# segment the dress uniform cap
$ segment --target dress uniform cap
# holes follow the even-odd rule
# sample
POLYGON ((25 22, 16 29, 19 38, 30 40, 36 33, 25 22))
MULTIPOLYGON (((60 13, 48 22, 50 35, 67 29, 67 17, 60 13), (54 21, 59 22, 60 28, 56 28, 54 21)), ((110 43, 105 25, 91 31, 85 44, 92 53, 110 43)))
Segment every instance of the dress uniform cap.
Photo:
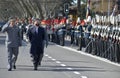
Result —
POLYGON ((91 16, 88 16, 87 21, 87 22, 91 22, 92 18, 91 20, 91 16))
POLYGON ((81 21, 79 16, 77 19, 77 23, 80 23, 81 21))
POLYGON ((101 16, 101 19, 103 23, 104 21, 104 16, 101 16))
POLYGON ((100 20, 100 16, 96 14, 95 17, 96 15, 96 21, 98 24, 100 20))
POLYGON ((110 20, 111 24, 113 24, 114 26, 115 22, 115 17, 114 16, 110 16, 110 20))

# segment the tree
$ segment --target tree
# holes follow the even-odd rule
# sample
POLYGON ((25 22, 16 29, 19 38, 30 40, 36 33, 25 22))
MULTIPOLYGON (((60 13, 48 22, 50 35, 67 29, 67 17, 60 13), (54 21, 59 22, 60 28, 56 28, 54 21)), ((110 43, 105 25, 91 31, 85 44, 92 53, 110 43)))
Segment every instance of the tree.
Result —
POLYGON ((3 7, 1 8, 0 9, 0 13, 1 11, 0 15, 0 19, 4 20, 5 18, 9 18, 11 16, 16 16, 21 18, 22 17, 32 17, 35 16, 33 17, 43 18, 41 19, 49 17, 54 17, 57 13, 61 12, 59 11, 64 9, 63 8, 64 3, 70 3, 68 4, 72 5, 73 0, 0 0, 0 7, 3 7), (6 9, 8 10, 3 10, 6 9))
POLYGON ((80 13, 81 9, 81 0, 77 0, 77 13, 78 17, 81 17, 81 11, 80 13))

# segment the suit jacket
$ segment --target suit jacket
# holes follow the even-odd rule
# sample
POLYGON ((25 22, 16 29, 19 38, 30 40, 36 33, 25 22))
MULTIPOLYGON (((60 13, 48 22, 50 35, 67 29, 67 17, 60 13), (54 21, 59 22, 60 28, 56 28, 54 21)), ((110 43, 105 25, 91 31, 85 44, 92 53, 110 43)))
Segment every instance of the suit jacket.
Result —
POLYGON ((10 27, 8 23, 4 25, 2 29, 2 32, 7 32, 6 41, 7 48, 8 47, 19 47, 21 44, 21 40, 20 31, 19 27, 15 26, 14 27, 10 27))
POLYGON ((35 26, 31 26, 28 31, 28 33, 27 33, 31 44, 31 48, 30 53, 32 54, 36 54, 34 53, 38 52, 38 49, 40 53, 43 53, 44 49, 44 45, 46 40, 46 46, 47 44, 47 38, 45 29, 42 27, 38 27, 38 33, 36 33, 36 27, 35 26))

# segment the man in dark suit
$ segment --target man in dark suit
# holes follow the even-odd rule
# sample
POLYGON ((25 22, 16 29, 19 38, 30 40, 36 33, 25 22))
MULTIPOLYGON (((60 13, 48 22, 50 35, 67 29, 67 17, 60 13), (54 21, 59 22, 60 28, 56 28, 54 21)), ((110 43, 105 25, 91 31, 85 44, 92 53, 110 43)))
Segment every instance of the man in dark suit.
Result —
POLYGON ((28 31, 28 35, 31 45, 30 52, 32 56, 33 60, 34 68, 34 70, 37 70, 39 63, 41 64, 41 62, 44 52, 44 45, 46 41, 46 48, 48 43, 47 39, 46 30, 42 27, 40 25, 40 20, 39 19, 35 19, 33 26, 30 27, 28 31))

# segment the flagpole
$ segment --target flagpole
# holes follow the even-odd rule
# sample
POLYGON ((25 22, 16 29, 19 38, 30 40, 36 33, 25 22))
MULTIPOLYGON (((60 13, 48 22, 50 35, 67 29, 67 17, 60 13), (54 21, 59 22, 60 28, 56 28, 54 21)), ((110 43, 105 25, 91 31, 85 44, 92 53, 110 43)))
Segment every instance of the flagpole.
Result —
POLYGON ((103 0, 102 1, 102 13, 103 11, 103 0))
POLYGON ((102 9, 101 14, 102 12, 101 17, 101 23, 103 26, 103 0, 102 1, 102 9))
POLYGON ((90 0, 87 0, 87 7, 86 16, 86 20, 88 16, 89 16, 90 6, 90 0))
POLYGON ((108 20, 110 23, 110 15, 109 17, 110 13, 110 0, 108 0, 108 20))

